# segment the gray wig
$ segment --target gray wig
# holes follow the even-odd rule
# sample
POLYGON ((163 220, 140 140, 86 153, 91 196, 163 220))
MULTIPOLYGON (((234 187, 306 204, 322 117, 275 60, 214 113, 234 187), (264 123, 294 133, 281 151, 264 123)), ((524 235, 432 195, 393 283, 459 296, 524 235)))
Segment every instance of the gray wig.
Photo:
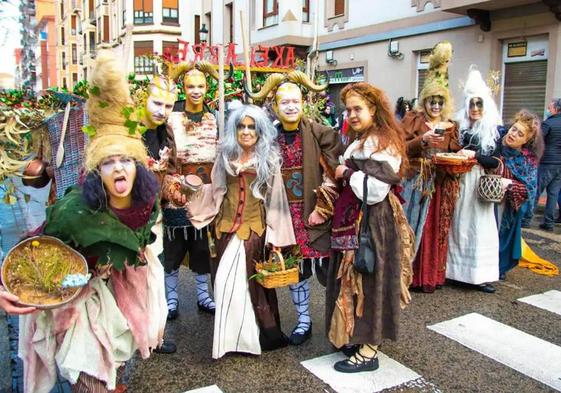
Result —
POLYGON ((256 198, 264 200, 268 189, 271 185, 272 175, 276 173, 280 168, 282 161, 279 148, 276 141, 277 130, 273 125, 264 111, 260 108, 254 105, 244 105, 230 112, 228 119, 220 145, 216 162, 230 175, 236 176, 230 163, 239 160, 242 154, 242 149, 238 143, 237 136, 237 126, 245 117, 249 117, 254 120, 258 139, 254 147, 254 151, 256 178, 251 185, 252 193, 256 198))

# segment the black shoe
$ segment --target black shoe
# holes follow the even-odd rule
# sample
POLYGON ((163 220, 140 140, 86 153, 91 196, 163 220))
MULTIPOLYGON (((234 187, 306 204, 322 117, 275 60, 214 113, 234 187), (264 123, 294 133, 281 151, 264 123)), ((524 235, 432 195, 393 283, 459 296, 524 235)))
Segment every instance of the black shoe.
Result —
POLYGON ((350 359, 343 360, 338 362, 334 364, 334 370, 345 373, 354 373, 366 371, 373 371, 379 369, 379 362, 377 357, 367 358, 357 353, 361 359, 357 359, 357 363, 353 363, 350 359))
POLYGON ((483 284, 479 285, 479 290, 485 293, 495 293, 496 289, 495 288, 492 284, 488 283, 483 284))
POLYGON ((171 354, 176 352, 177 348, 175 344, 173 342, 164 340, 161 346, 153 350, 153 352, 161 354, 171 354))
POLYGON ((289 339, 289 343, 292 345, 297 346, 302 344, 306 341, 310 339, 312 332, 312 323, 310 322, 309 324, 303 323, 299 323, 296 328, 294 328, 291 335, 289 339), (300 330, 298 326, 300 325, 300 324, 309 326, 308 330, 307 330, 303 333, 295 333, 295 331, 300 330))
POLYGON ((167 320, 173 320, 177 319, 178 315, 178 309, 171 309, 173 310, 168 310, 167 320))
POLYGON ((354 345, 345 345, 339 349, 345 356, 350 357, 354 356, 359 349, 360 347, 360 345, 356 344, 354 345))
POLYGON ((548 232, 553 232, 554 228, 551 226, 549 226, 545 224, 540 224, 539 227, 541 229, 548 232))
POLYGON ((201 304, 197 302, 198 309, 200 312, 204 312, 213 315, 215 315, 215 308, 211 308, 207 305, 203 304, 201 304))
POLYGON ((506 281, 506 273, 500 273, 499 278, 500 281, 506 281))

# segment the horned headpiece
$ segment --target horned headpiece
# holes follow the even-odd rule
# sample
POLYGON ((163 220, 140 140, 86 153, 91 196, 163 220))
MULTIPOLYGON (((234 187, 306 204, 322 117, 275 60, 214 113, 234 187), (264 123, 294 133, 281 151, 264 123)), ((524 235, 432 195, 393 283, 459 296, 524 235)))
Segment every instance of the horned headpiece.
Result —
POLYGON ((293 83, 307 88, 315 92, 319 92, 324 90, 328 87, 328 83, 321 85, 315 84, 304 72, 293 70, 286 74, 276 73, 271 74, 265 81, 260 91, 253 93, 244 82, 244 88, 249 97, 256 101, 263 101, 268 96, 271 91, 276 91, 281 84, 288 83, 293 83))

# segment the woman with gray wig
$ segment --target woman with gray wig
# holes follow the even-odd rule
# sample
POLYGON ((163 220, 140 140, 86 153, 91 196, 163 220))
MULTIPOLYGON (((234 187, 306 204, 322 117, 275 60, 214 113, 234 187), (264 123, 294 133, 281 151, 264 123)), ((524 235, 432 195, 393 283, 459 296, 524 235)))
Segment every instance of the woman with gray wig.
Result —
POLYGON ((286 195, 280 170, 281 158, 275 140, 276 131, 264 111, 255 105, 245 105, 231 112, 220 144, 218 155, 211 174, 211 184, 205 186, 187 205, 191 221, 199 229, 214 221, 217 257, 211 265, 216 305, 213 347, 213 358, 219 358, 228 352, 244 352, 258 355, 263 350, 270 350, 286 346, 288 342, 280 327, 280 320, 275 289, 266 289, 250 277, 255 274, 255 261, 262 261, 265 257, 265 246, 284 247, 296 244, 286 195))

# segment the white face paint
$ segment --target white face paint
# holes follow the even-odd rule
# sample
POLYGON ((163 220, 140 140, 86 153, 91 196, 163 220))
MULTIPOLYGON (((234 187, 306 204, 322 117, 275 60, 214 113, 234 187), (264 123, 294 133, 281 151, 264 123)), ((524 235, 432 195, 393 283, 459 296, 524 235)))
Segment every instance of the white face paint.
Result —
POLYGON ((136 168, 135 161, 131 157, 119 155, 116 155, 105 158, 99 165, 100 174, 103 184, 109 195, 109 202, 111 206, 120 207, 129 205, 132 198, 131 194, 136 176, 136 168))
POLYGON ((248 116, 246 116, 238 123, 237 128, 237 139, 239 144, 244 151, 250 151, 254 146, 257 142, 258 138, 256 130, 256 125, 254 119, 248 116))

